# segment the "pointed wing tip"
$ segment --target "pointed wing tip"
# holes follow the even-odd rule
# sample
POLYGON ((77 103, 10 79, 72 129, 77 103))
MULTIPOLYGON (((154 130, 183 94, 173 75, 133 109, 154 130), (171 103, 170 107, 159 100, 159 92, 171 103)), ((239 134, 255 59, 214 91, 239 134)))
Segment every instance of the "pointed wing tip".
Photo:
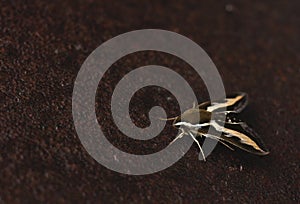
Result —
POLYGON ((271 151, 265 150, 267 151, 264 150, 262 151, 258 152, 260 153, 255 153, 260 156, 265 156, 271 153, 269 152, 271 151))

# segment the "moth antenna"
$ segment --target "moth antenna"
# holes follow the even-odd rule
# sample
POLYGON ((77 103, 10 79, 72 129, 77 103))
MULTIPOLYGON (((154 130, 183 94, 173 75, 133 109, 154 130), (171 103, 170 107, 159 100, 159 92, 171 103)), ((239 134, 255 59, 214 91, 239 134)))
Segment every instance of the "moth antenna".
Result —
POLYGON ((165 121, 169 121, 174 120, 178 117, 174 117, 172 118, 157 118, 160 120, 165 121))

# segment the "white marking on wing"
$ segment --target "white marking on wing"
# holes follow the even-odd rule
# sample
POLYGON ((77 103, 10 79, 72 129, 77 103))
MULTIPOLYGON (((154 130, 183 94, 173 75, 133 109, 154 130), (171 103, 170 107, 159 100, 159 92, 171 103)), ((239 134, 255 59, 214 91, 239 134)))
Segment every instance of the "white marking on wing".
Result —
POLYGON ((225 103, 218 103, 216 102, 212 103, 212 105, 207 108, 208 109, 206 110, 211 112, 217 109, 230 106, 232 105, 242 98, 243 96, 240 95, 234 98, 229 98, 225 99, 225 103))
POLYGON ((196 124, 192 124, 187 122, 178 122, 175 124, 173 125, 178 125, 183 126, 181 125, 191 128, 199 128, 203 127, 208 126, 211 124, 209 123, 196 124))
POLYGON ((237 137, 242 141, 240 142, 251 146, 257 150, 259 151, 263 151, 257 144, 257 143, 250 138, 244 134, 234 130, 223 127, 218 124, 214 121, 211 121, 211 125, 217 130, 228 134, 225 136, 232 137, 234 136, 237 137))

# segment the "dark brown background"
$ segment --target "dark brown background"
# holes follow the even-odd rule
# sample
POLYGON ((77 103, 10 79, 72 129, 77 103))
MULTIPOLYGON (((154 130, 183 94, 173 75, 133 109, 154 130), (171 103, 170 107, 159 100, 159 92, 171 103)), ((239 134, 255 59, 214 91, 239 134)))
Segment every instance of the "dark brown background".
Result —
MULTIPOLYGON (((267 2, 255 1, 184 1, 176 3, 172 1, 142 3, 138 1, 68 1, 52 1, 48 3, 40 1, 0 1, 0 60, 1 80, 0 167, 1 171, 0 184, 0 202, 32 202, 36 201, 49 202, 75 201, 146 202, 186 202, 237 201, 241 202, 258 201, 299 202, 299 113, 300 45, 299 40, 300 28, 300 2, 279 0, 267 2), (173 31, 186 36, 198 43, 210 56, 215 63, 222 77, 227 92, 244 91, 250 95, 250 103, 242 116, 261 136, 272 153, 265 157, 256 157, 240 151, 233 152, 219 145, 209 157, 207 162, 198 161, 198 150, 195 144, 186 155, 174 165, 159 173, 143 176, 130 176, 117 173, 107 169, 95 162, 83 148, 76 134, 72 120, 71 101, 74 80, 85 58, 98 46, 105 41, 119 34, 129 31, 143 28, 158 28, 173 31)), ((109 119, 109 100, 115 83, 128 71, 135 67, 155 63, 168 66, 181 73, 193 86, 200 102, 207 98, 206 90, 202 83, 185 63, 173 57, 159 53, 141 52, 118 61, 107 74, 105 80, 100 83, 97 98, 97 110, 98 118, 108 136, 113 143, 124 151, 143 153, 150 153, 164 148, 176 135, 170 126, 158 137, 151 141, 144 143, 129 140, 113 128, 113 123, 109 119)), ((159 104, 165 107, 170 116, 177 115, 178 109, 175 99, 165 100, 170 93, 153 88, 141 90, 132 101, 132 117, 138 126, 144 126, 148 124, 146 113, 152 105, 159 104), (153 92, 154 97, 146 97, 153 92)))

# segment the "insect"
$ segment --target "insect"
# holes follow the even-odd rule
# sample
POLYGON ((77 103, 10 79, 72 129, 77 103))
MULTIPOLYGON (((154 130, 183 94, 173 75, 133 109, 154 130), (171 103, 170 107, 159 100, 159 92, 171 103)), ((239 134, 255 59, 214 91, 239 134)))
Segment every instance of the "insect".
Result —
POLYGON ((186 110, 182 115, 172 118, 165 119, 173 122, 173 126, 179 129, 180 133, 169 145, 173 143, 178 139, 186 135, 190 136, 197 144, 205 162, 205 157, 202 149, 196 137, 204 137, 216 140, 230 149, 233 150, 232 146, 236 147, 256 155, 267 155, 269 152, 256 132, 251 129, 247 124, 238 117, 238 113, 242 111, 246 106, 248 102, 248 94, 239 92, 229 95, 227 95, 225 99, 212 102, 208 101, 200 104, 201 105, 193 105, 193 108, 186 110), (209 128, 211 128, 212 132, 208 133, 209 128))

